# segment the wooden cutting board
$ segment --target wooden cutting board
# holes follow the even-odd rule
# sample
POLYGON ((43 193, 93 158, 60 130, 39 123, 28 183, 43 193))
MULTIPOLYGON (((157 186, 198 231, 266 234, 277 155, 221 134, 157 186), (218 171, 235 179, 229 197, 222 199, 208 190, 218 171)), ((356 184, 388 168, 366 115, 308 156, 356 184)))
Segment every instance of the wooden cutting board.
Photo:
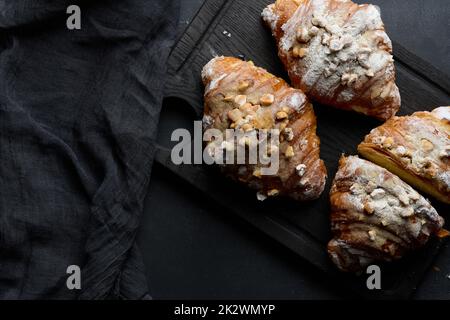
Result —
MULTIPOLYGON (((378 121, 358 114, 337 110, 330 107, 314 104, 318 122, 318 134, 321 140, 321 158, 325 161, 328 171, 328 180, 326 188, 320 199, 307 203, 299 203, 285 198, 258 202, 253 191, 227 180, 213 167, 194 165, 175 166, 170 159, 170 149, 159 147, 156 162, 186 181, 220 206, 224 207, 282 244, 323 272, 339 286, 344 286, 367 298, 409 298, 439 251, 441 241, 433 240, 426 248, 415 253, 398 262, 382 265, 382 290, 371 291, 366 288, 366 275, 357 276, 340 273, 329 260, 326 251, 326 243, 330 240, 329 201, 328 197, 331 182, 337 170, 338 160, 342 153, 356 154, 356 147, 370 130, 380 125, 378 121)), ((275 75, 288 79, 278 58, 275 43, 269 31, 263 24, 260 17, 263 8, 274 0, 207 0, 174 48, 169 59, 169 77, 166 90, 164 108, 173 108, 172 112, 188 115, 191 110, 194 115, 190 120, 200 120, 203 112, 203 89, 200 73, 204 65, 213 57, 219 55, 235 56, 254 61, 256 65, 263 67, 275 75)), ((394 43, 394 53, 397 71, 397 81, 402 97, 402 108, 399 115, 409 114, 421 110, 431 110, 438 106, 450 104, 450 78, 405 49, 399 43, 394 43)), ((432 203, 441 214, 449 212, 449 207, 437 202, 432 203)))

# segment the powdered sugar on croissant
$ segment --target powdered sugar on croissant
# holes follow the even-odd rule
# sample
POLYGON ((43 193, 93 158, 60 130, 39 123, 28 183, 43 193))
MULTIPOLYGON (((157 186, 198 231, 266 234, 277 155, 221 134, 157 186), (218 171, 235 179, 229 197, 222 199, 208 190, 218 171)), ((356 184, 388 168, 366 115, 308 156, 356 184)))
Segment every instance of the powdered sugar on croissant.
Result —
POLYGON ((442 229, 444 220, 431 205, 428 201, 398 177, 383 168, 372 163, 354 156, 340 158, 339 169, 334 179, 330 193, 332 230, 335 237, 328 243, 328 252, 333 262, 343 271, 360 271, 369 264, 379 261, 389 261, 399 259, 409 252, 424 246, 432 235, 437 235, 442 229))
POLYGON ((285 65, 294 86, 301 89, 315 101, 343 109, 352 110, 384 120, 390 119, 400 108, 400 97, 398 88, 395 84, 395 73, 391 41, 385 32, 378 8, 372 5, 359 5, 347 0, 277 0, 277 2, 268 6, 262 13, 263 18, 270 27, 278 43, 279 55, 285 65))
MULTIPOLYGON (((301 90, 292 88, 283 80, 256 66, 252 63, 231 57, 216 57, 206 64, 202 71, 202 79, 205 86, 205 104, 203 121, 204 129, 216 129, 222 132, 233 129, 260 137, 265 130, 279 130, 279 136, 273 145, 271 141, 267 147, 271 155, 278 153, 279 168, 275 174, 263 175, 262 170, 267 166, 259 161, 253 162, 249 161, 239 164, 224 164, 221 169, 225 174, 257 191, 257 199, 262 201, 268 197, 287 196, 302 201, 317 199, 324 190, 326 179, 326 168, 319 156, 320 141, 316 133, 316 118, 311 104, 301 90)), ((215 140, 208 142, 208 147, 215 148, 218 143, 220 148, 235 150, 242 144, 247 151, 262 147, 243 138, 238 140, 232 138, 219 142, 215 140)))
POLYGON ((444 202, 450 203, 450 107, 440 107, 431 112, 417 112, 409 116, 397 117, 392 118, 381 126, 372 130, 358 147, 359 153, 368 159, 392 171, 410 184, 444 202))

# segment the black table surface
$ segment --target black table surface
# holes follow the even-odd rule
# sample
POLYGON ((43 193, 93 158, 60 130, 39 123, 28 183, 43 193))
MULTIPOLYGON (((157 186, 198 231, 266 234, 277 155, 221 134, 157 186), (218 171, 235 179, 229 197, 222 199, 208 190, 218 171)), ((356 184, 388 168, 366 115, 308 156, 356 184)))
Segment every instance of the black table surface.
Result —
MULTIPOLYGON (((139 237, 139 243, 144 259, 151 292, 155 299, 331 299, 354 298, 352 294, 339 288, 334 283, 283 247, 225 211, 221 210, 159 166, 155 165, 145 205, 139 237)), ((450 0, 371 0, 381 7, 383 18, 391 38, 450 76, 450 0)), ((414 299, 450 299, 450 248, 447 243, 414 295, 414 299)), ((166 145, 172 130, 183 124, 183 119, 167 112, 162 112, 158 141, 166 145)), ((187 26, 204 0, 181 0, 180 33, 187 26)), ((450 212, 440 214, 450 220, 450 212)))

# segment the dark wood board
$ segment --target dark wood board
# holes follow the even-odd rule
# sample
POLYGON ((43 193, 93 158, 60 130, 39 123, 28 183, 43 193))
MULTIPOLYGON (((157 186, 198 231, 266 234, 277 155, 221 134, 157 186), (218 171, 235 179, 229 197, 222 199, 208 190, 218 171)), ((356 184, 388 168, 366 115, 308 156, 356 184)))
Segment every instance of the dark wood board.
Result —
MULTIPOLYGON (((261 203, 256 200, 253 192, 225 179, 213 168, 205 166, 174 166, 170 160, 170 151, 160 147, 156 161, 195 187, 211 199, 281 243, 331 277, 338 283, 342 282, 366 298, 406 298, 411 295, 439 251, 440 241, 434 241, 424 249, 398 262, 383 266, 383 291, 370 291, 365 288, 365 277, 357 277, 339 273, 329 260, 324 247, 331 237, 329 225, 329 206, 328 195, 331 181, 336 171, 340 154, 356 154, 356 147, 371 129, 381 124, 377 121, 357 114, 314 104, 318 122, 318 134, 321 140, 321 155, 328 169, 328 180, 326 188, 320 199, 307 203, 299 203, 286 199, 269 200, 261 203)), ((276 53, 275 43, 260 17, 261 10, 272 0, 207 0, 174 48, 169 59, 169 77, 166 90, 166 107, 188 108, 194 111, 196 119, 200 120, 203 110, 203 88, 200 77, 201 68, 215 55, 239 56, 252 61, 276 75, 288 80, 276 53)), ((397 70, 397 82, 402 95, 402 108, 399 114, 408 114, 420 110, 429 110, 442 105, 448 105, 450 98, 450 81, 447 76, 406 50, 399 43, 393 43, 397 70)), ((449 207, 433 201, 437 210, 445 216, 449 207)))

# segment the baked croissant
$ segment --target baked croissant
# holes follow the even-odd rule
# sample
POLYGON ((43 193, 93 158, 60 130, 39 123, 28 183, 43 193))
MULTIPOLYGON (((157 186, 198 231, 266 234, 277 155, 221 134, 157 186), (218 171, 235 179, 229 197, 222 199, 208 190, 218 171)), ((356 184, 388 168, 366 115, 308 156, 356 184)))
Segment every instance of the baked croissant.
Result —
POLYGON ((265 147, 268 155, 276 154, 279 169, 271 174, 261 174, 266 165, 258 159, 256 163, 247 162, 222 165, 223 171, 231 177, 257 190, 257 199, 262 200, 272 196, 285 195, 298 200, 310 200, 318 198, 324 189, 326 177, 326 169, 319 155, 320 141, 316 134, 316 119, 313 108, 302 91, 292 88, 283 80, 272 75, 262 68, 256 67, 253 63, 230 57, 218 57, 211 60, 202 70, 202 78, 205 86, 203 126, 205 130, 214 128, 224 132, 228 129, 234 129, 240 133, 255 134, 261 143, 252 145, 247 137, 222 141, 209 141, 210 150, 224 149, 233 151, 242 145, 248 150, 262 145, 262 136, 264 132, 275 129, 270 141, 265 147))
POLYGON ((340 158, 339 168, 333 183, 330 194, 331 206, 331 221, 334 238, 328 243, 328 252, 332 260, 342 271, 357 272, 374 262, 389 261, 401 258, 408 252, 423 246, 427 242, 431 235, 437 235, 442 229, 444 221, 426 199, 395 175, 379 166, 354 156, 340 158))
POLYGON ((372 5, 358 5, 349 0, 279 0, 265 8, 262 14, 263 19, 271 29, 278 44, 278 53, 289 74, 293 86, 304 91, 308 97, 320 103, 347 110, 352 110, 384 121, 395 115, 399 109, 401 100, 398 88, 395 83, 395 73, 391 42, 385 31, 378 8, 372 5))
POLYGON ((411 185, 445 203, 450 203, 450 107, 442 107, 430 112, 416 112, 410 116, 394 117, 381 126, 373 130, 358 147, 359 154, 396 174, 411 185))

